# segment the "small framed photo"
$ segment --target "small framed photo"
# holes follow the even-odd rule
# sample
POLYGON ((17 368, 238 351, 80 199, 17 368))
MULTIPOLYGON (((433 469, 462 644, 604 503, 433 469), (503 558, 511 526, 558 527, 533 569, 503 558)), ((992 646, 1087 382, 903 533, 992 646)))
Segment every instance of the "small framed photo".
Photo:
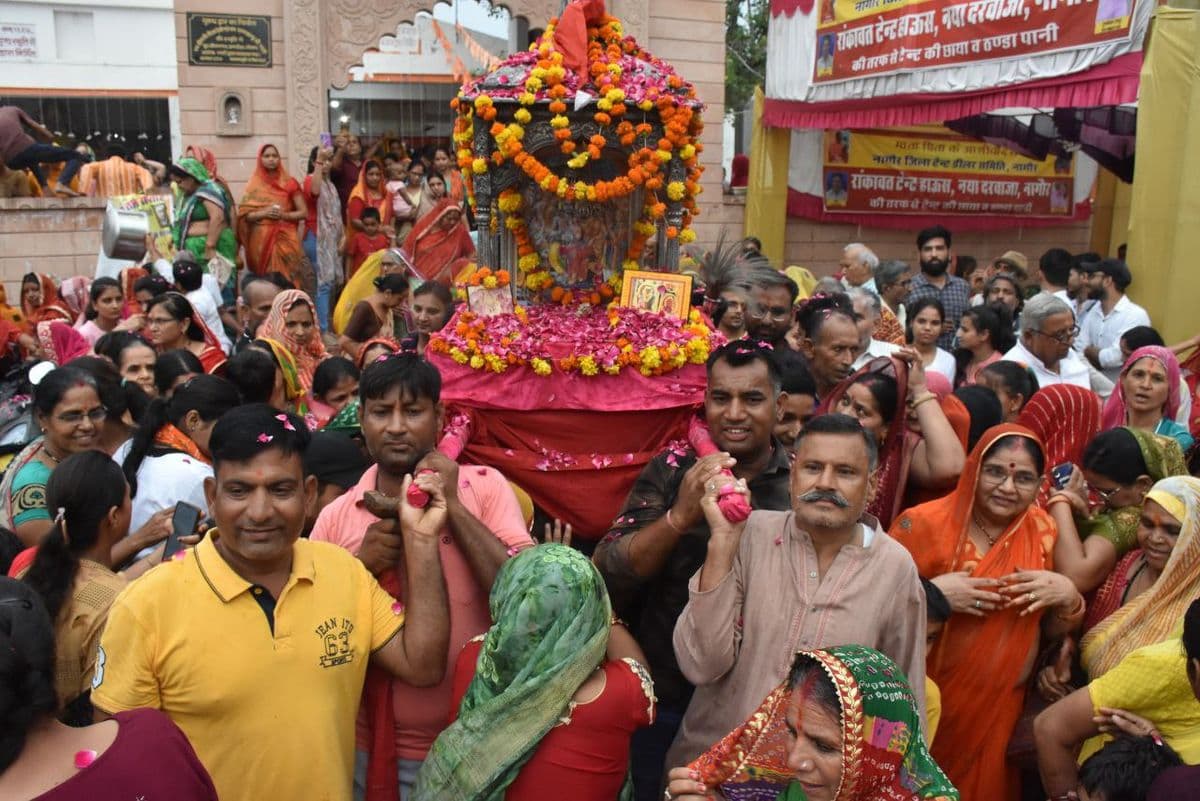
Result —
POLYGON ((467 286, 468 307, 473 312, 481 316, 487 317, 514 312, 515 304, 510 286, 488 288, 481 286, 467 286))
POLYGON ((691 276, 648 271, 626 270, 623 274, 623 281, 620 305, 645 311, 656 312, 686 320, 690 310, 691 293, 693 280, 691 276))

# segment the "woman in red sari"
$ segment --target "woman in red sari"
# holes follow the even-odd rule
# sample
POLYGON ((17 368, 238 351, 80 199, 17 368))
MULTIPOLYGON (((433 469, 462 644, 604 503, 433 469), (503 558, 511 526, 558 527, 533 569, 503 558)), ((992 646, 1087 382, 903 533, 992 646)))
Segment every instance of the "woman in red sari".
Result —
POLYGON ((1006 423, 987 430, 972 451, 955 490, 950 495, 903 512, 889 531, 912 555, 921 575, 940 587, 954 612, 928 658, 928 672, 941 690, 943 707, 933 755, 959 790, 963 801, 1015 801, 1020 791, 1006 764, 1007 746, 1022 710, 1026 685, 1038 651, 1040 629, 1049 637, 1063 634, 1082 620, 1085 603, 1068 578, 1052 571, 1056 529, 1050 516, 1034 504, 1044 471, 1044 447, 1026 428, 1006 423))
POLYGON ((176 349, 184 349, 191 352, 198 358, 206 373, 213 374, 222 368, 227 360, 226 355, 212 331, 207 327, 184 295, 176 292, 169 292, 154 298, 147 312, 147 329, 150 341, 160 355, 176 349))
POLYGON ((255 171, 247 184, 245 192, 237 210, 237 237, 245 248, 247 267, 256 274, 279 272, 295 282, 297 277, 296 264, 306 258, 297 231, 297 223, 307 218, 307 209, 299 183, 285 170, 277 147, 268 143, 260 148, 255 171))
POLYGON ((347 236, 353 236, 353 232, 364 230, 360 218, 363 210, 369 206, 379 210, 381 225, 379 229, 383 230, 392 227, 394 214, 393 195, 386 187, 384 171, 379 162, 370 160, 363 164, 357 183, 351 192, 347 202, 347 220, 349 228, 347 236))
POLYGON ((415 225, 404 244, 402 251, 421 279, 449 285, 455 276, 475 254, 475 247, 463 219, 462 209, 454 199, 446 197, 415 225))
POLYGON ((28 273, 22 278, 21 293, 21 307, 28 325, 33 326, 40 322, 53 321, 61 321, 73 324, 74 320, 70 311, 59 297, 57 284, 50 275, 38 273, 28 273))

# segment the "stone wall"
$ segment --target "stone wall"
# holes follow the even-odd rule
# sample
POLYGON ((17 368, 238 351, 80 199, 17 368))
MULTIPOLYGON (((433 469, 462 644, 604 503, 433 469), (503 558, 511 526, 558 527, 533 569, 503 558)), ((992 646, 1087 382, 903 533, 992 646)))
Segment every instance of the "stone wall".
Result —
POLYGON ((68 199, 0 199, 0 281, 6 289, 9 304, 18 305, 21 276, 29 272, 44 272, 59 278, 80 274, 93 276, 100 247, 105 204, 103 199, 84 198, 68 199))

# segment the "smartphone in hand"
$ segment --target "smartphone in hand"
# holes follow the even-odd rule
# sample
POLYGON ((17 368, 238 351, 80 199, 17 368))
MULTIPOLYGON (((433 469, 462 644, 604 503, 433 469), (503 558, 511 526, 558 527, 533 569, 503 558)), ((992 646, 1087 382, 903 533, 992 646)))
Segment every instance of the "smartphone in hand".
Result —
POLYGON ((194 534, 202 512, 197 508, 185 502, 178 502, 175 508, 172 520, 172 530, 165 544, 163 556, 163 561, 169 560, 183 548, 180 538, 194 534))
POLYGON ((1052 470, 1051 474, 1053 483, 1056 489, 1063 489, 1069 481, 1074 468, 1070 462, 1056 465, 1052 470))

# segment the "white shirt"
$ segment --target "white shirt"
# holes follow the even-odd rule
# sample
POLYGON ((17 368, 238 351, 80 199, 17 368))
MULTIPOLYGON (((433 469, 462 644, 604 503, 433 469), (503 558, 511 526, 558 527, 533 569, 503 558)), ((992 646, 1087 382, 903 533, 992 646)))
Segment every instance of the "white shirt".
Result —
POLYGON ((1099 302, 1083 315, 1080 322, 1080 334, 1074 347, 1081 355, 1087 347, 1095 347, 1099 349, 1098 361, 1101 370, 1109 380, 1114 382, 1118 379, 1123 360, 1120 345, 1120 337, 1131 328, 1151 325, 1149 316, 1143 308, 1134 303, 1127 296, 1123 296, 1106 316, 1099 302))
POLYGON ((1011 350, 1004 354, 1003 360, 1012 361, 1023 364, 1032 369, 1039 383, 1039 388, 1055 384, 1072 384, 1089 389, 1093 389, 1089 368, 1084 359, 1072 350, 1058 363, 1058 372, 1051 372, 1041 360, 1024 347, 1023 342, 1019 342, 1011 350))
MULTIPOLYGON (((879 297, 879 293, 874 278, 870 278, 865 282, 857 287, 879 297)), ((844 277, 841 280, 842 285, 848 290, 856 287, 844 277)))
MULTIPOLYGON (((183 453, 174 452, 156 456, 147 456, 140 465, 137 474, 137 493, 133 498, 129 532, 136 532, 156 513, 166 508, 173 507, 181 501, 191 504, 206 514, 208 506, 204 491, 204 480, 214 475, 211 467, 183 453)), ((153 549, 146 549, 143 554, 148 553, 153 549)))
POLYGON ((893 343, 883 341, 872 338, 869 343, 867 348, 856 360, 852 365, 852 369, 857 370, 869 363, 872 359, 880 357, 889 357, 901 347, 893 343))
POLYGON ((232 345, 226 333, 217 308, 207 288, 203 288, 186 293, 186 296, 207 327, 212 331, 225 354, 229 355, 232 351, 232 345))
POLYGON ((957 369, 957 364, 952 354, 939 347, 932 362, 926 366, 926 370, 931 370, 941 374, 947 378, 953 386, 957 369))

